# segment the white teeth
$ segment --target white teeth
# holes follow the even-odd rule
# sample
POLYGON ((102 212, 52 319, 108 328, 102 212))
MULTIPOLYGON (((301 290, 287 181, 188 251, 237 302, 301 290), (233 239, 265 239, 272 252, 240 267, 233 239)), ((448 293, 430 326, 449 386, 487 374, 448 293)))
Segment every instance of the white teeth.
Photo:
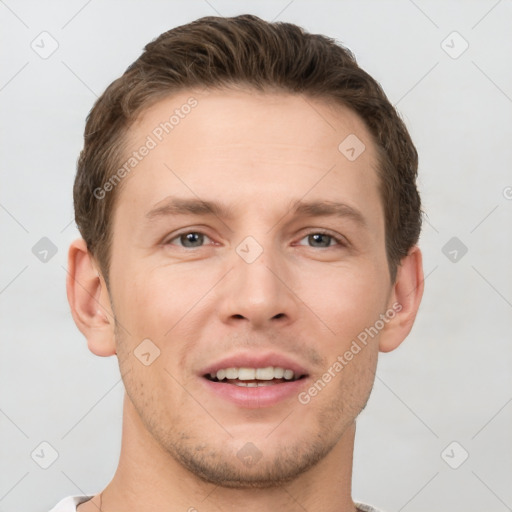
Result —
POLYGON ((292 380, 295 376, 293 370, 280 367, 270 367, 256 368, 250 368, 246 367, 236 368, 232 367, 218 370, 216 373, 210 373, 210 377, 214 380, 215 376, 219 381, 226 379, 244 381, 258 380, 263 381, 271 381, 274 379, 279 379, 292 380))
POLYGON ((278 368, 274 368, 274 378, 280 379, 278 378, 283 378, 285 370, 283 368, 277 367, 278 368))
POLYGON ((255 387, 270 386, 275 385, 274 383, 270 381, 256 382, 247 382, 240 381, 233 383, 236 385, 242 387, 255 387))
POLYGON ((235 368, 230 368, 226 369, 226 378, 229 379, 234 379, 238 378, 238 370, 235 368))
POLYGON ((240 380, 251 380, 255 379, 255 375, 256 371, 254 368, 239 368, 238 371, 238 377, 236 377, 240 380))
POLYGON ((288 369, 284 371, 284 378, 285 380, 289 380, 293 379, 294 375, 294 372, 291 370, 288 369))
POLYGON ((256 372, 256 374, 255 378, 259 380, 272 380, 274 377, 274 368, 272 367, 267 367, 265 368, 257 368, 255 374, 256 372))

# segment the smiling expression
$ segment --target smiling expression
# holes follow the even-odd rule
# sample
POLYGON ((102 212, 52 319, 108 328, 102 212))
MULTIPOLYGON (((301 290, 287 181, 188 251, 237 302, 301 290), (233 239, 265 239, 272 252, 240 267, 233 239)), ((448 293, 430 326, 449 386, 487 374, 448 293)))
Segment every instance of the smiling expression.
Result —
POLYGON ((127 393, 150 435, 175 459, 202 479, 228 486, 266 486, 290 479, 313 466, 333 449, 365 405, 373 384, 379 336, 375 337, 308 405, 302 405, 296 397, 311 385, 349 348, 353 340, 390 307, 391 284, 385 248, 385 222, 376 169, 377 161, 372 139, 362 120, 349 109, 296 95, 235 90, 178 93, 151 106, 130 129, 129 145, 139 148, 156 127, 192 95, 198 105, 138 163, 136 169, 121 182, 114 214, 110 274, 110 298, 116 318, 116 348, 127 393), (365 145, 365 150, 352 161, 337 148, 351 134, 365 145), (147 366, 134 356, 143 339, 150 352, 160 354, 147 366), (258 463, 244 464, 243 450, 254 450, 258 463))

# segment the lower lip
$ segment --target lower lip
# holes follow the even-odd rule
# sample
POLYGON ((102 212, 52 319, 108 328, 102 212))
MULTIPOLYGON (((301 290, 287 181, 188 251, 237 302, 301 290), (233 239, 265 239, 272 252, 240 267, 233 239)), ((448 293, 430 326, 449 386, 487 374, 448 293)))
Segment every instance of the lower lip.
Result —
POLYGON ((271 407, 293 396, 297 397, 300 391, 305 385, 307 377, 294 381, 280 383, 271 385, 254 387, 247 387, 219 382, 211 381, 206 378, 202 377, 202 380, 209 391, 226 400, 230 401, 240 407, 255 409, 256 408, 271 407))

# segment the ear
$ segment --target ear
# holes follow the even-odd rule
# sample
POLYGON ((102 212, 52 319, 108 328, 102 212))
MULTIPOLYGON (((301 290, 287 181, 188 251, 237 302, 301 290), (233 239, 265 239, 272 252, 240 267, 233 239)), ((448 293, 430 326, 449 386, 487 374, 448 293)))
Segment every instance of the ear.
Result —
POLYGON ((67 295, 73 318, 78 328, 87 339, 89 350, 99 356, 110 356, 116 353, 115 344, 115 321, 106 284, 93 257, 87 248, 86 242, 82 239, 77 239, 70 245, 68 256, 67 295))
POLYGON ((379 344, 379 350, 382 352, 388 352, 393 350, 398 347, 411 331, 421 300, 423 293, 424 285, 424 281, 421 250, 415 245, 409 252, 407 256, 403 258, 397 270, 397 275, 393 286, 388 305, 388 311, 393 311, 395 314, 387 323, 381 333, 379 344))

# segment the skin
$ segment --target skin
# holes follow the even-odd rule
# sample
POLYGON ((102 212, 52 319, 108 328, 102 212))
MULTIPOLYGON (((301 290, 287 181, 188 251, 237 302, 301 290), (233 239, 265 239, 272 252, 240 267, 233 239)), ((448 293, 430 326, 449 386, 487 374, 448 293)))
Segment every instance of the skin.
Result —
MULTIPOLYGON (((140 147, 155 128, 192 95, 199 103, 122 181, 114 213, 109 286, 83 240, 74 241, 69 250, 68 296, 74 320, 87 339, 90 351, 100 356, 117 355, 125 387, 121 457, 116 473, 102 494, 102 510, 112 512, 124 510, 272 511, 355 511, 351 495, 352 459, 356 417, 365 406, 373 384, 378 352, 394 350, 404 339, 412 327, 423 292, 421 253, 415 246, 401 262, 395 282, 391 282, 385 250, 384 212, 378 188, 376 148, 362 120, 348 109, 297 95, 233 90, 187 91, 160 101, 144 112, 129 131, 132 149, 140 147), (293 358, 309 372, 303 390, 307 390, 351 345, 352 341, 397 302, 402 310, 305 406, 294 396, 273 407, 241 408, 207 391, 198 372, 212 362, 237 352, 277 352, 293 358), (163 205, 169 196, 217 201, 228 206, 233 216, 176 214, 147 217, 148 212, 163 205), (351 217, 294 215, 289 206, 296 200, 342 202, 361 213, 363 224, 351 217), (337 147, 351 133, 365 143, 366 150, 354 161, 349 161, 337 147), (248 264, 235 249, 249 235, 264 250, 254 262, 248 264), (148 337, 161 353, 149 366, 142 365, 133 352, 148 337), (253 465, 243 464, 236 453, 250 441, 262 457, 253 465), (191 248, 178 234, 203 232, 191 248), (340 238, 313 237, 318 231, 340 238)), ((98 511, 99 495, 78 507, 81 512, 98 511)))

